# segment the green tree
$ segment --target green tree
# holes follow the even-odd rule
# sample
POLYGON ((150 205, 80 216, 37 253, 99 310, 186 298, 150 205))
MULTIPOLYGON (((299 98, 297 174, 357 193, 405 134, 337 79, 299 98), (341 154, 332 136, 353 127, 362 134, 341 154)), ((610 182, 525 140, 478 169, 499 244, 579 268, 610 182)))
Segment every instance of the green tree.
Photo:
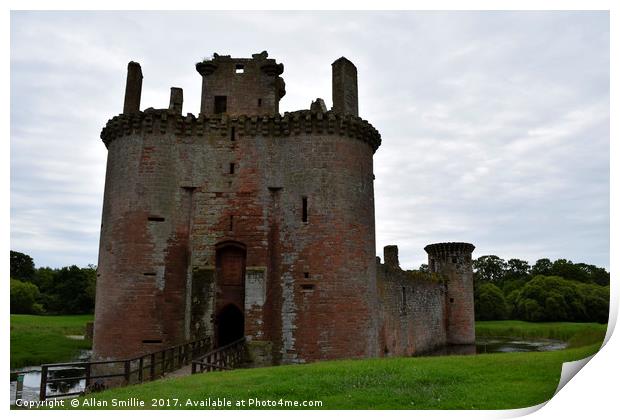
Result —
POLYGON ((507 294, 505 293, 506 298, 507 312, 507 317, 511 319, 519 319, 518 313, 516 309, 516 305, 520 298, 520 289, 516 289, 507 294))
POLYGON ((504 279, 504 281, 508 280, 512 280, 525 279, 529 277, 529 273, 531 268, 528 262, 524 260, 518 259, 512 258, 514 259, 509 259, 506 265, 506 269, 504 279))
POLYGON ((16 314, 37 314, 42 313, 42 306, 36 302, 38 301, 40 294, 38 289, 34 284, 27 282, 23 282, 19 280, 10 278, 10 312, 16 314))
POLYGON ((499 257, 494 255, 488 255, 486 256, 482 256, 473 261, 474 276, 475 282, 478 284, 489 282, 493 283, 499 286, 502 284, 507 267, 507 265, 505 261, 499 257))
POLYGON ((96 278, 96 269, 93 265, 86 268, 80 268, 74 265, 69 267, 64 267, 56 272, 54 276, 52 289, 47 291, 45 303, 47 308, 51 311, 58 313, 70 314, 91 313, 94 309, 94 294, 96 278))
POLYGON ((543 275, 547 276, 551 274, 553 264, 550 259, 546 258, 538 259, 535 264, 531 268, 531 276, 543 275))
POLYGON ((604 323, 608 323, 609 314, 610 286, 601 286, 594 284, 579 284, 578 286, 584 299, 584 304, 587 316, 588 319, 594 322, 604 323))
POLYGON ((553 262, 551 271, 551 275, 561 277, 567 279, 578 281, 586 283, 591 282, 590 276, 586 270, 578 264, 574 264, 572 261, 564 259, 559 259, 553 262))
POLYGON ((539 275, 527 283, 517 294, 509 296, 509 302, 513 302, 514 312, 517 318, 529 321, 569 321, 606 322, 609 309, 609 292, 607 287, 565 279, 557 276, 543 276, 539 275))
POLYGON ((30 281, 34 278, 35 270, 33 259, 29 255, 11 250, 10 253, 10 274, 11 278, 17 279, 23 281, 30 281))
POLYGON ((475 316, 477 320, 497 320, 506 319, 507 315, 507 305, 502 290, 493 284, 491 283, 483 283, 476 289, 474 298, 475 308, 475 316))
POLYGON ((54 278, 59 269, 53 269, 49 267, 40 267, 36 269, 34 277, 32 282, 38 287, 41 293, 45 294, 53 290, 54 286, 54 278))

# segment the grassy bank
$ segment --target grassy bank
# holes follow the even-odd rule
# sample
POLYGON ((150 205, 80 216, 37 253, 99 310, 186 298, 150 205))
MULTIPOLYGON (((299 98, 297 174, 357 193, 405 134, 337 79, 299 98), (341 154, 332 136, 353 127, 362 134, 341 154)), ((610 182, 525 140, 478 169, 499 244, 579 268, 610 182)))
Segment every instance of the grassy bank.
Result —
POLYGON ((90 340, 76 340, 65 337, 69 335, 84 335, 86 322, 94 320, 92 315, 46 316, 25 315, 11 315, 10 320, 11 327, 10 336, 10 367, 15 368, 57 362, 70 361, 78 354, 79 350, 92 348, 90 340))
MULTIPOLYGON (((277 401, 281 399, 291 401, 320 400, 324 409, 501 409, 526 407, 541 403, 552 397, 559 381, 562 363, 583 358, 595 353, 601 345, 597 343, 555 352, 486 354, 475 356, 458 356, 353 360, 335 361, 292 366, 283 366, 210 373, 175 379, 166 379, 140 385, 118 388, 92 395, 97 401, 107 401, 110 409, 113 399, 138 398, 146 402, 146 408, 151 408, 152 399, 164 399, 166 405, 156 408, 195 408, 187 406, 187 400, 202 401, 206 399, 225 398, 233 402, 252 399, 277 401)), ((524 323, 520 336, 570 339, 576 334, 598 328, 569 324, 546 327, 524 323), (550 331, 563 331, 561 335, 551 335, 550 331)), ((504 321, 503 326, 496 323, 483 323, 480 327, 486 335, 493 331, 510 331, 514 337, 519 325, 504 321)), ((268 408, 290 408, 277 406, 268 408)))
POLYGON ((476 337, 514 337, 530 339, 537 338, 552 339, 556 339, 568 342, 568 348, 574 348, 597 343, 602 344, 607 328, 607 324, 562 322, 535 323, 511 320, 505 321, 480 321, 476 322, 476 337))

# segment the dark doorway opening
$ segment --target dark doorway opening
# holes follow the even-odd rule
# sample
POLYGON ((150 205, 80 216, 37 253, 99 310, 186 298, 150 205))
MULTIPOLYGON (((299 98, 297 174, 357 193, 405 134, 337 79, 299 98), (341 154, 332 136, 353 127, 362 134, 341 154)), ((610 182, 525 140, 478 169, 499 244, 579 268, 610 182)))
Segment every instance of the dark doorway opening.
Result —
POLYGON ((243 337, 244 335, 244 315, 235 304, 230 304, 221 309, 217 317, 217 347, 225 346, 243 337))
MULTIPOLYGON (((243 244, 232 241, 216 244, 216 312, 215 323, 215 346, 221 347, 243 337, 244 333, 245 282, 246 249, 243 244)), ((231 216, 230 222, 234 221, 231 216)))

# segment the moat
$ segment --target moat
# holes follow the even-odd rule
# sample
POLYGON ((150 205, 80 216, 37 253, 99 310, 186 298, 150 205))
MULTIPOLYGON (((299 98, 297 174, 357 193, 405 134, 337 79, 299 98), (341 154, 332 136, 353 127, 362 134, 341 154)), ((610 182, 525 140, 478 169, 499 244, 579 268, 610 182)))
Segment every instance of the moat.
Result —
POLYGON ((472 345, 449 345, 441 347, 430 352, 419 356, 434 356, 457 355, 472 355, 490 353, 536 352, 561 350, 567 348, 567 342, 553 339, 528 339, 513 337, 481 337, 476 339, 476 344, 472 345))

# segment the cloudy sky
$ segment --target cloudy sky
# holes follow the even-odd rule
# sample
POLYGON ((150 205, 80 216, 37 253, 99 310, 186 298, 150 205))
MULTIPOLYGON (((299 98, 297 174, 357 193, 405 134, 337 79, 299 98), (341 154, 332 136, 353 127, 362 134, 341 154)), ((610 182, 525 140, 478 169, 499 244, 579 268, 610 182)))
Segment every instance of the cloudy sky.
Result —
POLYGON ((284 64, 287 93, 280 105, 281 112, 308 108, 312 99, 322 96, 331 107, 331 62, 344 55, 358 66, 360 116, 370 121, 382 134, 383 143, 375 156, 377 254, 386 244, 399 244, 401 265, 414 269, 425 260, 424 246, 435 241, 467 241, 476 245, 475 257, 488 254, 534 260, 542 257, 563 258, 609 267, 609 18, 607 12, 261 12, 121 13, 13 12, 11 16, 11 249, 31 254, 37 266, 96 265, 105 170, 106 150, 98 135, 108 119, 121 112, 127 61, 140 61, 144 75, 142 107, 167 107, 170 85, 184 88, 184 111, 199 114, 200 78, 193 65, 214 52, 243 58, 264 50, 284 64))

